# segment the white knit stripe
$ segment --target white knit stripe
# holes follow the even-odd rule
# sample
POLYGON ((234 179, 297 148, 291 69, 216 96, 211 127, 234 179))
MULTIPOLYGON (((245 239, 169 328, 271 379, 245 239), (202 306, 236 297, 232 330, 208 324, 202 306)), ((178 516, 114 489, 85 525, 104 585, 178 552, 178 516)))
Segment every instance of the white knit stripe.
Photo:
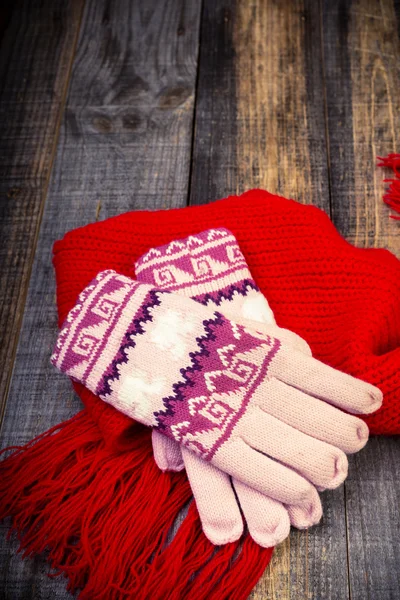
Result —
MULTIPOLYGON (((177 291, 191 298, 200 296, 203 294, 222 290, 230 285, 249 279, 252 280, 251 274, 247 267, 242 269, 239 269, 234 272, 224 276, 215 276, 214 280, 209 282, 190 285, 190 284, 186 286, 181 284, 177 284, 177 291)), ((171 291, 173 286, 168 287, 168 291, 171 291)))
POLYGON ((110 396, 105 396, 104 399, 129 416, 147 425, 156 425, 154 413, 164 409, 163 399, 174 394, 173 384, 184 381, 180 370, 192 363, 191 355, 199 350, 198 339, 206 334, 202 318, 196 309, 190 315, 185 307, 180 308, 180 300, 167 298, 168 294, 165 294, 168 306, 164 302, 151 308, 152 320, 144 323, 145 334, 135 336, 135 346, 126 349, 126 361, 118 365, 118 377, 110 381, 110 396))
POLYGON ((140 286, 137 286, 131 298, 127 303, 120 315, 118 321, 115 325, 112 333, 109 337, 108 341, 101 354, 95 366, 88 376, 86 385, 90 390, 95 391, 100 381, 106 370, 117 353, 122 344, 123 339, 130 324, 148 292, 152 287, 142 283, 140 286))

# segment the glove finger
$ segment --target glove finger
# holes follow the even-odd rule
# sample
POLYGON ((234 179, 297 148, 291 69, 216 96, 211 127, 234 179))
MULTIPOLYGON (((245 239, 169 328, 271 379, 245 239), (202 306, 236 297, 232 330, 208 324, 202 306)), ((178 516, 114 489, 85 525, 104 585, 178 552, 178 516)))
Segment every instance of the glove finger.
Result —
POLYGON ((262 454, 248 445, 241 437, 237 436, 222 444, 215 454, 212 460, 215 466, 251 487, 272 498, 286 504, 300 504, 311 499, 312 495, 312 486, 306 479, 293 470, 262 454))
POLYGON ((374 386, 339 371, 317 360, 287 346, 282 346, 275 356, 271 364, 269 373, 282 381, 311 395, 324 400, 336 406, 354 413, 370 414, 382 405, 382 392, 374 386))
POLYGON ((244 417, 241 432, 242 439, 255 449, 291 468, 314 484, 320 489, 333 489, 339 486, 347 476, 348 468, 347 456, 339 449, 305 434, 263 411, 260 407, 256 406, 250 413, 244 417))
POLYGON ((271 335, 279 339, 282 343, 286 344, 292 348, 308 356, 312 356, 312 352, 310 347, 306 341, 301 337, 297 334, 287 329, 281 328, 276 325, 268 325, 267 335, 271 335))
POLYGON ((182 446, 182 454, 187 474, 199 514, 204 534, 214 545, 221 545, 233 542, 239 539, 243 532, 243 521, 234 491, 229 476, 208 462, 204 461, 182 446))
POLYGON ((290 534, 290 522, 288 512, 282 504, 249 487, 240 481, 233 479, 232 482, 237 494, 247 525, 250 535, 256 543, 263 547, 272 547, 281 542, 290 534))
POLYGON ((318 523, 322 517, 322 504, 317 490, 313 487, 313 494, 310 501, 296 505, 286 505, 290 520, 291 525, 299 529, 305 529, 318 523))
POLYGON ((153 455, 156 463, 160 470, 164 472, 167 471, 173 471, 177 472, 181 471, 185 468, 182 456, 181 446, 171 438, 169 438, 155 430, 152 430, 152 441, 153 455))
POLYGON ((274 377, 269 380, 264 381, 259 387, 253 397, 254 401, 266 412, 305 434, 335 446, 347 453, 353 453, 359 451, 366 443, 368 439, 368 427, 361 419, 343 412, 335 407, 286 384, 274 377))

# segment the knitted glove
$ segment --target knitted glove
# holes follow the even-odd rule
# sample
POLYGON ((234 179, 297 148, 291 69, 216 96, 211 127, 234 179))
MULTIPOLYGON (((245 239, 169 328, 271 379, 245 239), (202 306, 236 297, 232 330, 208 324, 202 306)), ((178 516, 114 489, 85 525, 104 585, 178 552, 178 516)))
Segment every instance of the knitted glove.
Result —
MULTIPOLYGON (((313 493, 310 481, 321 488, 335 488, 347 475, 347 459, 343 452, 331 444, 339 445, 343 420, 347 417, 332 405, 354 412, 370 413, 381 406, 382 394, 377 388, 333 369, 287 346, 277 337, 252 330, 202 306, 191 299, 160 291, 110 271, 104 271, 80 295, 60 333, 52 361, 59 369, 83 384, 102 399, 139 422, 156 428, 244 483, 286 504, 305 502, 313 493)), ((362 434, 356 429, 360 447, 366 442, 362 434)))
MULTIPOLYGON (((257 288, 235 238, 228 230, 220 228, 211 230, 150 250, 137 261, 135 268, 137 280, 191 297, 216 308, 225 316, 232 316, 237 321, 244 317, 263 323, 274 325, 275 319, 266 299, 257 288), (196 296, 199 290, 199 285, 203 292, 196 296)), ((289 533, 291 524, 298 528, 305 528, 317 523, 322 515, 321 503, 316 490, 311 504, 285 506, 234 479, 231 486, 230 477, 209 463, 205 462, 173 440, 153 430, 152 438, 155 461, 162 471, 186 469, 205 534, 212 543, 219 545, 239 539, 243 532, 242 510, 251 536, 261 546, 270 547, 283 541, 289 533)), ((292 333, 291 345, 301 351, 312 354, 306 342, 292 333)), ((359 419, 359 426, 367 432, 367 426, 359 419)))

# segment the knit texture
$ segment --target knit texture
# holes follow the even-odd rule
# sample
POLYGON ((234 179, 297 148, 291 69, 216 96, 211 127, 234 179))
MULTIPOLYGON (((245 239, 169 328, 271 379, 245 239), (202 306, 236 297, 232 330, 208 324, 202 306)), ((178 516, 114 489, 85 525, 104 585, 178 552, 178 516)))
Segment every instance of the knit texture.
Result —
MULTIPOLYGON (((326 215, 317 208, 296 203, 260 190, 254 190, 237 197, 232 197, 203 206, 154 212, 131 212, 72 231, 54 245, 54 260, 57 282, 57 300, 61 324, 82 290, 99 271, 110 268, 132 277, 134 262, 152 247, 162 245, 212 227, 225 227, 235 235, 257 284, 268 300, 279 326, 295 331, 309 343, 315 357, 341 370, 378 386, 385 395, 382 409, 365 418, 372 433, 391 434, 400 433, 400 313, 399 309, 400 287, 400 263, 389 251, 378 249, 356 249, 342 239, 326 215)), ((119 447, 128 447, 135 428, 131 421, 77 385, 76 389, 108 441, 119 447)))
POLYGON ((233 234, 224 228, 206 230, 182 240, 174 240, 169 244, 150 250, 137 261, 135 269, 137 279, 171 292, 178 292, 184 296, 193 298, 203 305, 217 307, 223 314, 260 322, 275 324, 275 319, 266 299, 260 292, 251 274, 244 256, 233 234))
MULTIPOLYGON (((163 285, 165 290, 191 297, 201 304, 217 310, 235 321, 261 332, 272 334, 289 346, 307 355, 311 355, 311 351, 303 339, 292 332, 278 328, 270 328, 276 322, 267 301, 258 288, 252 276, 242 252, 233 234, 224 228, 205 231, 150 250, 136 262, 135 269, 138 280, 157 286, 163 285)), ((289 394, 284 403, 287 410, 286 421, 304 430, 304 412, 315 415, 315 432, 320 439, 335 443, 346 452, 351 453, 360 450, 360 439, 367 440, 368 432, 366 425, 358 419, 349 420, 347 416, 332 411, 323 405, 314 407, 306 402, 302 406, 297 399, 292 405, 289 394), (341 437, 339 443, 335 437, 329 438, 328 430, 322 433, 325 423, 318 418, 324 408, 327 423, 330 419, 335 420, 340 426, 341 437)))
MULTIPOLYGON (((173 440, 153 430, 152 439, 154 457, 161 470, 185 470, 188 477, 205 534, 211 542, 219 545, 238 540, 243 532, 242 512, 251 536, 261 546, 268 548, 281 542, 290 534, 290 524, 301 529, 318 523, 322 515, 322 508, 319 496, 316 490, 312 499, 304 503, 286 506, 246 485, 213 466, 199 459, 192 453, 173 440)), ((208 306, 214 307, 225 316, 231 315, 235 320, 245 317, 257 322, 274 324, 275 320, 267 301, 258 289, 236 240, 232 233, 224 228, 208 230, 151 250, 138 260, 135 266, 136 275, 139 281, 155 285, 162 285, 164 289, 188 296, 208 306)), ((288 343, 309 355, 308 345, 296 334, 287 331, 290 336, 288 343)), ((347 437, 344 427, 342 437, 347 437)))
MULTIPOLYGON (((382 394, 377 388, 333 369, 285 344, 269 332, 268 325, 253 329, 232 320, 192 299, 156 289, 110 270, 100 273, 80 295, 61 330, 52 362, 60 369, 114 407, 144 424, 155 428, 248 485, 285 503, 303 502, 312 496, 311 486, 303 477, 321 489, 338 487, 347 475, 347 458, 337 443, 343 438, 339 418, 353 422, 353 417, 339 412, 335 406, 354 412, 372 412, 381 406, 382 394), (292 420, 292 407, 308 407, 297 430, 298 419, 292 420)), ((366 443, 367 435, 360 435, 362 422, 356 419, 353 427, 352 440, 357 451, 366 443)))

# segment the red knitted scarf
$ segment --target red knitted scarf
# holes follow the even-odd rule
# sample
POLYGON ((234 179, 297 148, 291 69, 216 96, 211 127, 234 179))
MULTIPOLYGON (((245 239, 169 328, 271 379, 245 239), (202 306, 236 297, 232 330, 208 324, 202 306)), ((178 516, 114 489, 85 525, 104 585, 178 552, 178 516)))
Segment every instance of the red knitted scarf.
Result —
MULTIPOLYGON (((185 474, 161 474, 153 462, 149 432, 76 384, 75 388, 84 403, 86 410, 15 452, 1 463, 0 518, 10 515, 25 554, 34 555, 47 549, 50 566, 67 577, 70 591, 80 590, 80 599, 175 599, 245 599, 261 575, 273 551, 260 548, 247 536, 239 542, 216 549, 203 536, 195 507, 193 503, 174 536, 177 514, 188 506, 190 491, 185 474)), ((54 246, 59 318, 62 322, 80 292, 100 270, 112 268, 132 277, 135 260, 151 247, 213 227, 226 227, 236 235, 255 279, 271 305, 279 325, 297 332, 309 342, 316 358, 376 385, 384 392, 383 409, 366 419, 373 433, 400 433, 400 262, 386 250, 356 249, 343 240, 322 211, 256 189, 238 197, 233 197, 204 206, 157 212, 132 212, 72 231, 54 246)))

